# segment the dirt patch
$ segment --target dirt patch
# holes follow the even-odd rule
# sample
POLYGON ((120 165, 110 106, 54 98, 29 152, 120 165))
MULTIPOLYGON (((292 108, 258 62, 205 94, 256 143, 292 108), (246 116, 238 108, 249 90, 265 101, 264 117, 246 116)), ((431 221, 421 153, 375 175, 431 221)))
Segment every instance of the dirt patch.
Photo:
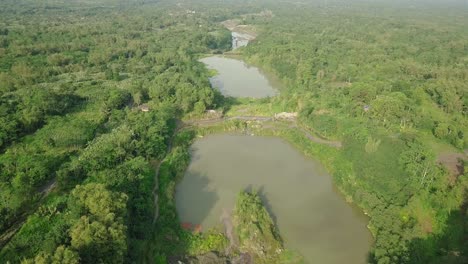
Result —
POLYGON ((231 31, 239 33, 243 35, 249 40, 252 40, 256 38, 257 36, 256 30, 253 26, 249 25, 236 25, 238 26, 234 27, 231 31))
POLYGON ((231 20, 227 20, 221 23, 221 24, 229 30, 233 32, 237 32, 237 33, 246 35, 249 39, 250 40, 251 40, 255 39, 257 35, 255 26, 249 25, 245 25, 241 24, 241 20, 237 19, 233 19, 231 20))
POLYGON ((440 153, 436 161, 446 167, 450 174, 453 178, 455 181, 457 177, 464 174, 464 171, 463 160, 467 161, 468 157, 466 153, 465 153, 443 152, 445 153, 440 153))
POLYGON ((241 21, 240 19, 230 19, 232 20, 227 20, 222 22, 221 24, 225 27, 231 31, 242 22, 241 21))

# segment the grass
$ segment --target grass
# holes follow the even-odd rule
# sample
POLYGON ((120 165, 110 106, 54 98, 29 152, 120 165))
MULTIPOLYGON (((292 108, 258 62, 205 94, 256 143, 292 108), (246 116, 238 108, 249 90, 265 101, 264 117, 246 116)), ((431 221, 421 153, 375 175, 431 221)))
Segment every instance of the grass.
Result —
POLYGON ((273 99, 271 98, 260 99, 246 98, 237 98, 232 100, 232 102, 228 110, 224 115, 228 117, 237 116, 273 116, 275 113, 280 112, 276 105, 272 103, 273 99))
POLYGON ((278 231, 265 207, 263 205, 259 196, 254 192, 241 192, 238 196, 234 216, 234 223, 236 234, 238 235, 240 243, 240 250, 243 252, 248 252, 254 256, 255 263, 274 263, 277 261, 278 255, 283 249, 283 243, 278 231))

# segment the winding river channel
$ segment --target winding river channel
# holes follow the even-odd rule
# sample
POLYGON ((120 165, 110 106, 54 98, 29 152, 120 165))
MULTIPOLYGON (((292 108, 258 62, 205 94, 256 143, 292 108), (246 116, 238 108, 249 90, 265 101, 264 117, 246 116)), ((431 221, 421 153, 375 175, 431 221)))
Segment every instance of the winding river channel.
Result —
MULTIPOLYGON (((305 157, 290 145, 279 138, 224 134, 216 134, 197 140, 191 148, 192 159, 183 179, 176 188, 176 203, 180 221, 201 225, 203 230, 219 227, 222 213, 233 209, 238 193, 243 190, 257 190, 278 227, 286 247, 302 254, 308 263, 334 264, 343 263, 367 263, 367 257, 372 241, 371 234, 366 227, 368 219, 362 212, 348 204, 334 187, 330 176, 319 162, 305 157)), ((233 68, 229 71, 230 58, 212 57, 204 60, 208 67, 215 67, 221 75, 217 76, 223 84, 224 89, 238 89, 237 84, 231 82, 241 79, 249 80, 252 73, 245 74, 233 68), (214 59, 217 64, 210 64, 214 59), (215 65, 221 65, 224 69, 219 68, 215 65)), ((276 91, 271 86, 267 87, 253 84, 248 92, 260 96, 269 96, 271 91, 276 91)), ((264 86, 270 85, 265 81, 264 86)))

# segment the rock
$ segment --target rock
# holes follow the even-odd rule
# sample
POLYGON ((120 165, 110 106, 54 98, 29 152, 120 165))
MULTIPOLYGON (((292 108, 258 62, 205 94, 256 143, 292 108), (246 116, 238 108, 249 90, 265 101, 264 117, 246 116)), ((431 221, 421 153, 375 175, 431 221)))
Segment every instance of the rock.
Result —
MULTIPOLYGON (((181 264, 179 263, 188 264, 228 264, 232 262, 226 256, 222 256, 220 253, 216 252, 209 252, 204 254, 193 256, 189 256, 175 257, 171 259, 169 259, 168 263, 173 264, 181 264)), ((239 262, 237 263, 241 263, 243 262, 239 262)))
POLYGON ((233 258, 231 261, 232 264, 248 264, 253 263, 253 259, 251 255, 247 253, 242 253, 238 256, 233 258))

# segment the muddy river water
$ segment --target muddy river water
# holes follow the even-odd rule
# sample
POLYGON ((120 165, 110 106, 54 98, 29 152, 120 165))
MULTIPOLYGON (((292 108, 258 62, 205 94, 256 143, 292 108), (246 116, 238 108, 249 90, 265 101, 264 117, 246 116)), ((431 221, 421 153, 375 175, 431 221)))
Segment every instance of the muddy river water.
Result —
POLYGON ((334 264, 343 263, 365 263, 372 241, 370 233, 366 227, 368 220, 360 211, 348 204, 333 186, 331 178, 319 162, 305 157, 280 138, 222 134, 208 136, 198 140, 192 146, 192 160, 183 179, 178 185, 176 191, 177 210, 181 221, 201 225, 203 230, 220 225, 220 216, 224 210, 232 210, 239 192, 246 189, 258 190, 265 205, 275 221, 285 242, 285 246, 302 254, 308 263, 334 264))
POLYGON ((226 96, 259 98, 273 96, 277 94, 276 86, 272 78, 269 78, 256 67, 250 66, 241 60, 230 57, 216 56, 212 56, 201 59, 200 61, 206 64, 208 68, 213 69, 217 71, 217 75, 211 78, 210 79, 211 85, 215 88, 220 90, 222 94, 226 96))

